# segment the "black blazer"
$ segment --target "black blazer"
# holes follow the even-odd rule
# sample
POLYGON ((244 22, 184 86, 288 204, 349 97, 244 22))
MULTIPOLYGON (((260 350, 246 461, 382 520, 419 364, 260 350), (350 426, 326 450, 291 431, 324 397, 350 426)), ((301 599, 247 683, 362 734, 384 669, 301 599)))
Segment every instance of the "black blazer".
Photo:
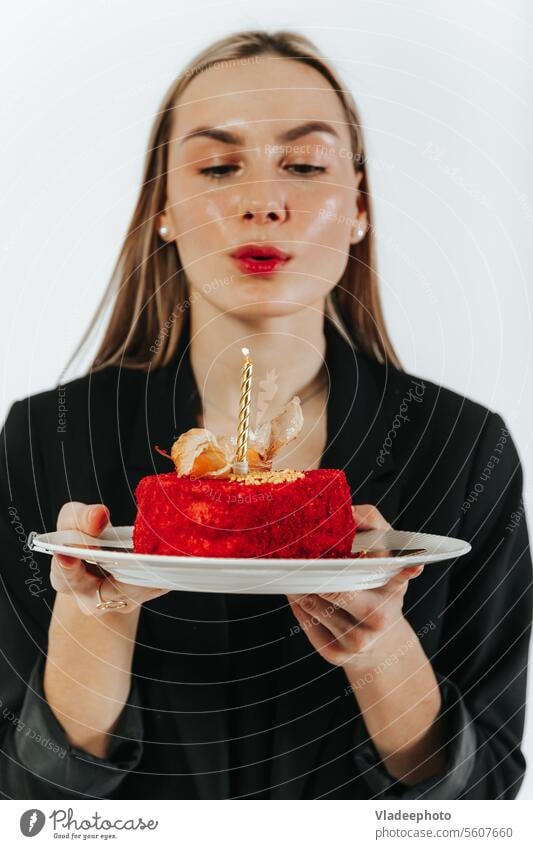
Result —
MULTIPOLYGON (((472 552, 458 560, 430 566, 408 587, 403 608, 436 672, 441 687, 447 758, 444 774, 411 787, 392 779, 380 762, 343 671, 322 659, 299 629, 284 596, 279 693, 275 705, 274 751, 269 798, 479 799, 515 798, 523 779, 526 761, 520 749, 525 715, 526 678, 532 609, 531 562, 522 499, 522 470, 517 450, 501 416, 436 384, 377 363, 353 349, 327 319, 327 360, 332 387, 328 405, 328 441, 321 467, 345 468, 355 503, 374 503, 394 527, 462 537, 472 544, 472 552)), ((42 675, 54 592, 49 581, 50 557, 30 552, 25 544, 29 531, 54 530, 60 506, 69 499, 109 505, 113 525, 132 525, 135 515, 134 489, 141 476, 169 471, 169 463, 152 446, 170 447, 174 438, 196 424, 197 391, 189 362, 186 333, 174 364, 148 373, 110 368, 12 403, 0 439, 0 537, 2 550, 0 616, 0 792, 8 798, 229 798, 227 719, 223 681, 229 680, 224 594, 172 592, 143 606, 134 658, 131 693, 116 730, 108 759, 102 760, 70 746, 42 695, 42 675)))

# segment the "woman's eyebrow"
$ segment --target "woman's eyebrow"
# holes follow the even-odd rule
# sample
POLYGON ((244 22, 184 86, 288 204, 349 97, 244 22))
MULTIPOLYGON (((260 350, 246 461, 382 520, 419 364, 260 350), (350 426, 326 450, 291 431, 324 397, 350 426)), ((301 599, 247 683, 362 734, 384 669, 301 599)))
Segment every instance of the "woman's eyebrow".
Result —
MULTIPOLYGON (((295 140, 313 132, 321 132, 328 133, 340 139, 339 135, 332 125, 324 121, 318 120, 312 120, 291 128, 278 134, 276 138, 276 142, 281 143, 295 140)), ((186 134, 180 143, 182 144, 196 137, 207 137, 231 145, 243 145, 244 141, 243 137, 237 133, 215 127, 201 126, 186 134)))

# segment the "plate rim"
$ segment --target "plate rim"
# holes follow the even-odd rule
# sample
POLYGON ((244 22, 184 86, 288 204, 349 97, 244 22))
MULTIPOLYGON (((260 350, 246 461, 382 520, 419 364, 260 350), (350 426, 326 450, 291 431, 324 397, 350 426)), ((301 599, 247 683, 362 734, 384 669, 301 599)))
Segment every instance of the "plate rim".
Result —
MULTIPOLYGON (((146 565, 157 566, 163 569, 187 571, 192 568, 204 571, 230 569, 244 575, 245 570, 278 573, 290 567, 304 569, 308 573, 332 572, 336 568, 341 571, 350 565, 362 563, 365 559, 356 557, 334 558, 248 558, 175 555, 147 554, 122 551, 118 545, 116 551, 94 552, 81 544, 75 548, 50 541, 50 536, 71 533, 84 533, 74 529, 67 531, 55 531, 39 533, 32 530, 28 536, 28 546, 34 551, 52 556, 57 552, 95 563, 113 563, 118 566, 143 561, 146 565), (234 565, 239 559, 243 565, 234 565), (84 556, 89 551, 93 557, 84 556), (98 560, 93 559, 96 553, 98 560)), ((455 546, 452 551, 431 551, 424 555, 402 555, 386 558, 371 558, 365 561, 373 567, 365 571, 372 573, 385 568, 391 569, 406 562, 431 563, 454 559, 468 554, 472 548, 470 543, 459 538, 421 532, 399 530, 391 528, 359 531, 356 536, 371 534, 379 536, 390 532, 407 537, 420 537, 443 541, 455 546)), ((102 542, 114 541, 127 534, 131 538, 133 525, 107 527, 100 536, 92 539, 102 542)), ((366 570, 358 570, 361 574, 366 570)))

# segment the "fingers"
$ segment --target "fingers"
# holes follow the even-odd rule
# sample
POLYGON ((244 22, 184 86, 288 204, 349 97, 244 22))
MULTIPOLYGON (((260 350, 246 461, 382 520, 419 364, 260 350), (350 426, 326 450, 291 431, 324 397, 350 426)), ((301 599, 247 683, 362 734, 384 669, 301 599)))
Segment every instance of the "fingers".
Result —
POLYGON ((323 605, 324 600, 317 596, 318 601, 312 613, 305 612, 297 602, 291 600, 297 596, 288 596, 293 612, 301 627, 312 646, 330 663, 338 665, 351 661, 357 655, 363 654, 374 638, 372 631, 352 621, 348 627, 345 620, 335 620, 339 613, 329 614, 327 608, 331 606, 326 603, 326 609, 323 605))
POLYGON ((154 588, 147 588, 122 583, 105 574, 95 575, 88 572, 83 561, 78 561, 72 566, 62 567, 55 562, 55 556, 52 560, 51 579, 52 585, 57 592, 67 594, 74 598, 81 612, 86 615, 93 615, 98 617, 112 613, 128 614, 142 604, 168 592, 166 589, 154 588), (122 599, 128 602, 126 607, 109 610, 97 609, 98 600, 97 590, 99 586, 102 601, 122 599))
MULTIPOLYGON (((81 502, 67 502, 62 507, 57 518, 57 530, 69 530, 76 529, 93 536, 99 536, 110 520, 110 511, 104 504, 96 504, 88 505, 81 502)), ((82 562, 76 558, 61 554, 56 554, 53 559, 61 567, 71 567, 82 566, 82 562)), ((76 577, 73 571, 71 577, 73 581, 76 577)), ((59 576, 56 576, 59 581, 59 576)))
MULTIPOLYGON (((62 554, 55 554, 52 558, 50 575, 51 583, 56 592, 73 595, 82 613, 96 615, 107 615, 114 611, 97 609, 98 600, 97 589, 99 585, 103 600, 123 598, 129 603, 125 608, 117 608, 116 612, 129 613, 144 602, 149 601, 167 593, 169 589, 149 588, 122 583, 114 580, 103 571, 95 567, 94 571, 82 560, 62 554)), ((110 521, 110 510, 103 504, 87 504, 73 501, 63 504, 57 518, 57 530, 79 530, 92 536, 99 536, 110 521)))
POLYGON ((83 593, 90 589, 94 591, 99 582, 102 580, 103 575, 96 576, 88 571, 84 562, 79 559, 64 556, 56 553, 52 558, 51 565, 50 579, 53 587, 57 592, 64 592, 74 594, 79 593, 83 593))
POLYGON ((316 617, 334 633, 338 636, 347 631, 356 624, 368 627, 374 630, 383 627, 387 617, 387 607, 388 599, 396 594, 403 596, 410 580, 422 574, 424 565, 407 567, 389 579, 387 583, 380 588, 315 594, 301 594, 288 596, 289 600, 300 604, 303 610, 316 617), (303 605, 303 601, 309 601, 311 606, 307 608, 303 605))
POLYGON ((420 575, 424 569, 423 565, 403 568, 381 588, 331 593, 287 594, 292 611, 312 645, 326 660, 337 665, 351 664, 356 656, 368 654, 377 639, 392 628, 401 619, 403 600, 409 580, 420 575))
POLYGON ((330 639, 332 634, 335 638, 342 638, 355 627, 356 622, 353 616, 347 611, 337 605, 334 601, 328 600, 317 594, 298 594, 288 597, 290 601, 294 601, 301 608, 303 613, 315 619, 331 632, 330 639))
POLYGON ((167 593, 168 589, 156 588, 148 588, 140 586, 127 584, 117 581, 96 566, 93 572, 85 561, 63 555, 55 554, 51 561, 50 581, 56 592, 70 595, 76 602, 81 612, 86 615, 93 615, 97 617, 114 613, 129 614, 142 604, 167 593), (97 590, 99 586, 103 601, 121 598, 127 600, 127 607, 104 610, 97 608, 98 600, 97 590))
POLYGON ((357 624, 374 629, 381 627, 384 619, 384 603, 386 599, 384 596, 379 594, 379 590, 368 589, 360 591, 356 590, 333 593, 320 594, 323 599, 329 604, 334 603, 346 611, 348 615, 354 619, 357 624))
MULTIPOLYGON (((56 591, 73 597, 82 613, 86 615, 100 614, 96 606, 98 602, 97 589, 100 585, 103 589, 107 582, 103 575, 96 576, 88 572, 83 561, 77 561, 74 565, 65 567, 54 565, 54 557, 51 573, 51 582, 56 591)), ((118 593, 112 591, 107 593, 106 598, 117 597, 118 593)))
POLYGON ((110 520, 110 515, 109 510, 104 504, 96 504, 88 505, 81 502, 67 502, 62 507, 58 515, 57 522, 57 530, 67 530, 76 529, 94 536, 98 536, 106 526, 110 520))
MULTIPOLYGON (((52 586, 57 592, 69 594, 75 597, 79 607, 85 612, 89 612, 90 605, 95 606, 96 602, 96 589, 104 577, 104 573, 95 574, 88 570, 86 564, 80 559, 57 553, 52 557, 50 578, 52 586)), ((103 504, 88 504, 72 501, 64 504, 59 512, 57 519, 57 530, 79 530, 92 536, 99 536, 110 520, 110 510, 103 504)))
POLYGON ((313 615, 309 616, 300 606, 296 600, 297 596, 287 596, 292 610, 296 618, 304 631, 312 646, 319 652, 323 654, 329 650, 334 649, 337 640, 333 633, 315 617, 313 615))
POLYGON ((393 528, 390 524, 383 516, 376 506, 365 504, 363 505, 352 505, 352 512, 358 529, 363 530, 385 530, 393 528))
POLYGON ((403 568, 398 574, 391 577, 383 587, 378 589, 384 592, 384 593, 389 594, 406 589, 409 581, 421 575, 424 569, 424 564, 417 565, 403 568))

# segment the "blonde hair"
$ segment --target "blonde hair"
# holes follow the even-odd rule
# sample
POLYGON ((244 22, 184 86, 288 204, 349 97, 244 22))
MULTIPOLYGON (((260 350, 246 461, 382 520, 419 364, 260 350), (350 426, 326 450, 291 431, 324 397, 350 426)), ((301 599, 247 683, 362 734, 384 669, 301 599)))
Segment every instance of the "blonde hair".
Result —
POLYGON ((109 304, 114 302, 104 335, 90 368, 93 372, 109 366, 146 370, 168 364, 175 356, 184 321, 180 305, 187 304, 187 281, 175 243, 162 243, 156 229, 157 216, 165 209, 168 153, 174 107, 190 81, 203 70, 212 66, 262 54, 272 54, 310 65, 327 79, 342 103, 350 133, 354 169, 363 172, 359 189, 365 200, 369 229, 364 239, 352 247, 343 276, 327 298, 327 311, 356 348, 379 362, 388 362, 397 368, 401 366, 386 329, 378 288, 373 217, 360 118, 353 99, 311 41, 297 33, 282 30, 271 34, 264 31, 245 31, 232 34, 215 42, 199 53, 173 82, 164 97, 151 130, 140 191, 130 224, 107 288, 83 337, 67 365, 67 369, 84 345, 109 304))

